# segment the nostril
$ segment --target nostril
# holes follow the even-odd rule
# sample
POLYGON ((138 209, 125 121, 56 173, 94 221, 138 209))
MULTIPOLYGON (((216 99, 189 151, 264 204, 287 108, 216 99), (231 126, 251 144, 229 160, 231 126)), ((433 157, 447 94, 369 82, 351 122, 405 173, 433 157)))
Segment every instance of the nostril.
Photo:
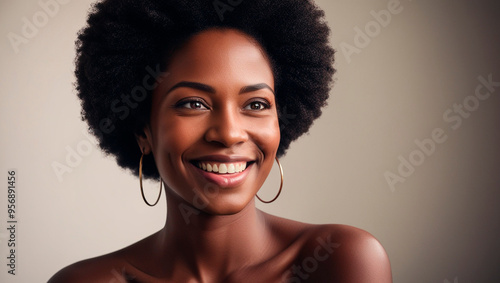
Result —
POLYGON ((205 135, 205 140, 208 142, 216 142, 221 144, 225 146, 225 147, 229 147, 236 144, 244 142, 248 140, 248 136, 247 132, 243 129, 239 127, 229 126, 226 127, 222 126, 217 127, 213 127, 208 130, 205 135))

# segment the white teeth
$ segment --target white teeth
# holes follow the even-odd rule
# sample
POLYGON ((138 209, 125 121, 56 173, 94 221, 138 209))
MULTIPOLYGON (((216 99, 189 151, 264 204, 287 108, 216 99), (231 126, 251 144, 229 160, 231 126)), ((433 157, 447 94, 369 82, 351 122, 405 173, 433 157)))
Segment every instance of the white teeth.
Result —
MULTIPOLYGON (((227 173, 235 173, 235 168, 234 164, 229 164, 227 168, 227 173)), ((221 171, 220 173, 222 173, 221 171)))
POLYGON ((228 174, 239 173, 245 170, 246 168, 246 162, 224 163, 216 163, 218 164, 212 163, 198 162, 198 167, 203 170, 208 172, 212 172, 222 174, 228 174))
POLYGON ((226 165, 224 164, 220 164, 219 168, 219 172, 217 173, 224 174, 228 172, 228 169, 226 165))

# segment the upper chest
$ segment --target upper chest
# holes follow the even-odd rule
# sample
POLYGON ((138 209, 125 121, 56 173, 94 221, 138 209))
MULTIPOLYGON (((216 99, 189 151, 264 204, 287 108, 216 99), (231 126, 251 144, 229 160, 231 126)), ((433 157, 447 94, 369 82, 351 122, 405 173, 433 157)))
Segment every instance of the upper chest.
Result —
POLYGON ((206 276, 203 280, 197 279, 193 272, 179 265, 179 267, 165 267, 165 272, 160 276, 154 276, 132 267, 124 268, 118 282, 134 282, 147 283, 170 282, 181 282, 198 283, 202 282, 211 283, 249 283, 264 282, 268 283, 279 282, 328 282, 323 280, 328 269, 328 264, 327 252, 318 250, 304 251, 300 245, 295 246, 291 246, 267 260, 254 265, 243 267, 226 274, 219 274, 213 273, 212 276, 206 276))

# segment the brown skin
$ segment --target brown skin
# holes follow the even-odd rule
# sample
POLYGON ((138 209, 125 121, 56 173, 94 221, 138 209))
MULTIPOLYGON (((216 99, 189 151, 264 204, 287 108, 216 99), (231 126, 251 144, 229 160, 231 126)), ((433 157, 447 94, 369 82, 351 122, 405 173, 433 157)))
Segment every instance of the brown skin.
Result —
POLYGON ((150 124, 138 138, 138 144, 145 154, 152 153, 164 183, 167 197, 167 220, 163 229, 141 241, 114 253, 76 263, 65 268, 52 277, 49 282, 276 282, 375 282, 379 283, 392 282, 389 260, 383 248, 375 238, 366 232, 349 226, 339 225, 314 225, 296 222, 267 214, 255 208, 255 196, 271 170, 280 140, 278 119, 274 95, 274 79, 269 62, 259 45, 246 35, 234 30, 207 30, 193 37, 174 55, 166 73, 154 93, 150 124), (196 165, 200 162, 249 162, 245 173, 237 174, 242 180, 207 176, 196 165))

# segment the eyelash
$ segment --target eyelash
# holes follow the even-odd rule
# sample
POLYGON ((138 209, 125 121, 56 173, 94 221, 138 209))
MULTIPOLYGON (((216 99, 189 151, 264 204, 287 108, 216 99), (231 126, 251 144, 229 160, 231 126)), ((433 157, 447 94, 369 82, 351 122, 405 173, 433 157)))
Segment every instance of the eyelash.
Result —
MULTIPOLYGON (((203 107, 207 109, 201 109, 202 110, 210 110, 210 107, 206 105, 208 104, 202 99, 192 98, 188 98, 180 101, 175 104, 174 107, 175 108, 181 109, 182 108, 194 110, 200 109, 200 108, 192 108, 184 107, 188 104, 195 103, 199 103, 203 107)), ((253 100, 248 103, 244 108, 245 110, 258 111, 266 110, 271 108, 271 104, 265 100, 253 100), (257 103, 259 104, 263 107, 260 109, 247 109, 247 107, 251 107, 252 105, 257 103)))
POLYGON ((210 109, 205 101, 201 99, 191 98, 186 98, 188 99, 184 99, 178 102, 174 105, 174 108, 183 108, 195 110, 199 108, 189 108, 185 107, 185 105, 193 103, 197 103, 201 104, 202 107, 207 108, 202 110, 206 110, 210 109))
POLYGON ((258 103, 263 107, 260 109, 247 109, 250 110, 260 111, 264 110, 269 109, 271 108, 271 104, 269 102, 262 100, 255 100, 250 102, 243 108, 245 109, 250 106, 250 108, 252 104, 258 103))

